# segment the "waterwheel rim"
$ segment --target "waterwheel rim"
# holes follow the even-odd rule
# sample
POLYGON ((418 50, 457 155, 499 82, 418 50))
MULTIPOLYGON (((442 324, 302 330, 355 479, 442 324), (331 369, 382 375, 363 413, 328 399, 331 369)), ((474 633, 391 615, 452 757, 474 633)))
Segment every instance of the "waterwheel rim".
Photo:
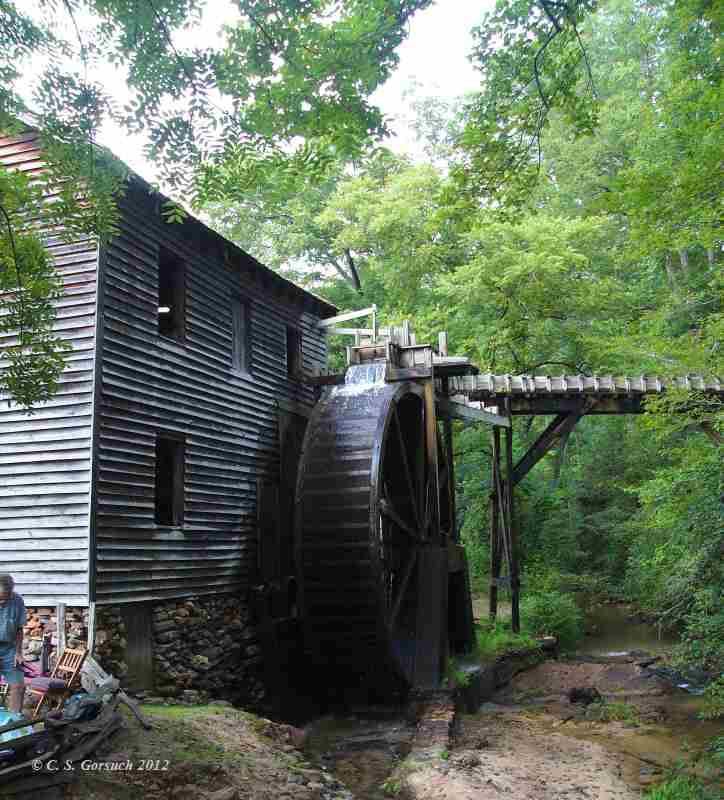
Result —
POLYGON ((333 666, 341 682, 354 683, 372 674, 384 681, 386 672, 408 688, 413 682, 416 649, 420 641, 418 567, 422 548, 441 545, 451 528, 448 475, 442 448, 438 446, 440 514, 438 519, 426 445, 423 391, 419 384, 403 383, 332 391, 318 404, 310 419, 303 446, 297 490, 296 551, 300 591, 300 606, 307 649, 320 666, 333 666))

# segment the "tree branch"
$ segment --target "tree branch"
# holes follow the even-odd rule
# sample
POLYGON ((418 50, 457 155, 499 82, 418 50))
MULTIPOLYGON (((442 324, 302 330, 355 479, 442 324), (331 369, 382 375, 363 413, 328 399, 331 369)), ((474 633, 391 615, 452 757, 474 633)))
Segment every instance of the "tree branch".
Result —
POLYGON ((354 286, 358 293, 362 293, 362 286, 358 271, 349 248, 345 248, 344 253, 347 261, 354 286))
POLYGON ((3 216, 7 226, 10 245, 12 255, 17 279, 17 295, 20 307, 19 332, 21 343, 24 337, 24 330, 25 308, 22 281, 22 271, 20 266, 14 234, 10 217, 5 207, 0 204, 0 212, 3 216))

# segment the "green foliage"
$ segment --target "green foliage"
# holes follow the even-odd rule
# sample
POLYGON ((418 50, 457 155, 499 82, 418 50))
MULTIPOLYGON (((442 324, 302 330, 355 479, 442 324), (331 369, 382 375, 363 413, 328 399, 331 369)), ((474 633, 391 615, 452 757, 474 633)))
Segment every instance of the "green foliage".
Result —
POLYGON ((386 796, 395 797, 399 795, 402 790, 402 781, 397 778, 388 778, 382 783, 380 787, 386 796))
MULTIPOLYGON (((109 121, 127 132, 143 132, 148 138, 147 156, 154 161, 167 187, 180 193, 189 204, 223 203, 232 197, 259 195, 260 187, 273 187, 287 198, 312 181, 324 181, 329 172, 371 151, 386 132, 384 118, 368 98, 394 69, 410 18, 432 0, 378 0, 362 3, 352 0, 269 1, 241 0, 234 5, 238 16, 223 29, 220 46, 207 41, 186 49, 178 44, 178 34, 199 24, 203 0, 154 0, 130 4, 123 0, 68 0, 33 4, 4 0, 0 4, 0 130, 7 131, 21 117, 42 132, 47 167, 38 178, 55 200, 43 208, 47 222, 102 240, 116 233, 117 203, 125 178, 125 169, 94 144, 100 126, 109 121), (129 98, 121 108, 109 87, 94 79, 99 65, 108 63, 124 78, 129 98), (31 109, 22 98, 31 93, 28 71, 35 73, 31 109)), ((7 368, 2 387, 24 405, 47 398, 55 390, 60 367, 59 350, 47 336, 52 288, 41 284, 42 265, 36 240, 37 258, 29 253, 30 234, 15 232, 22 259, 35 258, 37 267, 31 290, 34 306, 26 299, 23 323, 34 340, 6 353, 7 368)), ((184 212, 177 203, 163 208, 166 221, 180 222, 184 212)), ((18 309, 0 298, 0 311, 9 311, 9 321, 20 324, 18 309)), ((1 288, 12 288, 7 269, 1 288)))
POLYGON ((556 636, 562 649, 571 649, 583 636, 583 618, 581 612, 572 596, 552 589, 536 593, 524 593, 521 602, 521 618, 524 629, 532 636, 556 636))
POLYGON ((480 92, 467 106, 467 124, 459 140, 463 155, 455 171, 456 178, 466 191, 496 199, 506 208, 514 208, 526 203, 526 196, 536 179, 543 131, 553 110, 561 112, 577 134, 592 133, 597 121, 597 111, 590 72, 579 28, 595 3, 585 0, 563 3, 537 3, 530 0, 509 0, 497 3, 494 10, 486 14, 480 26, 474 32, 477 41, 471 58, 484 69, 486 79, 480 92))
POLYGON ((586 707, 586 719, 603 722, 622 721, 620 722, 634 723, 638 723, 638 712, 636 707, 624 702, 595 702, 586 707))
POLYGON ((494 623, 484 622, 476 626, 476 655, 483 660, 491 660, 508 652, 520 651, 534 648, 538 645, 533 637, 524 633, 516 634, 511 631, 509 623, 498 620, 494 623))
POLYGON ((28 225, 29 218, 37 212, 40 194, 22 174, 0 170, 0 299, 0 307, 4 312, 0 317, 0 334, 8 337, 0 354, 0 391, 26 409, 48 398, 55 392, 64 364, 64 356, 69 347, 53 334, 54 310, 52 302, 61 296, 61 286, 39 236, 28 225))
MULTIPOLYGON (((705 706, 700 715, 703 719, 719 719, 724 718, 724 676, 720 676, 717 680, 713 681, 706 689, 704 693, 705 706)), ((724 737, 720 742, 720 748, 724 753, 724 737)))
POLYGON ((461 669, 454 658, 448 658, 446 663, 445 678, 448 687, 457 687, 464 688, 469 685, 472 677, 472 672, 461 669))
POLYGON ((646 800, 715 800, 716 796, 714 789, 709 789, 693 776, 679 775, 648 790, 644 796, 646 800))

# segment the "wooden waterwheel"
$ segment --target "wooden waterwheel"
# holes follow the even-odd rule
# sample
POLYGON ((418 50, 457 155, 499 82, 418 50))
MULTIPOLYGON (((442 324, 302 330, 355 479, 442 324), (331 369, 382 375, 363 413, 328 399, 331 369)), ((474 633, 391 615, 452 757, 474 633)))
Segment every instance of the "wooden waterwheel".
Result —
POLYGON ((296 558, 300 590, 299 601, 306 648, 314 666, 326 672, 327 680, 352 688, 370 683, 400 688, 438 686, 444 665, 448 642, 448 616, 449 555, 453 525, 451 495, 453 489, 435 421, 431 384, 426 388, 416 383, 357 383, 349 381, 329 391, 317 405, 309 421, 302 450, 296 496, 296 558))

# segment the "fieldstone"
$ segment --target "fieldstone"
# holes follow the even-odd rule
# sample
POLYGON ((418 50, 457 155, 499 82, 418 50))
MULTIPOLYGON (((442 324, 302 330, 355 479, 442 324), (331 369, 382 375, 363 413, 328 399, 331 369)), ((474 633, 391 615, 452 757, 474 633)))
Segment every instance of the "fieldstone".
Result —
POLYGON ((40 654, 42 651, 42 639, 31 639, 27 641, 27 646, 25 652, 29 655, 35 656, 40 654))
POLYGON ((153 624, 153 629, 156 634, 159 634, 169 630, 173 630, 175 627, 175 622, 171 620, 166 620, 164 621, 157 622, 153 624))

